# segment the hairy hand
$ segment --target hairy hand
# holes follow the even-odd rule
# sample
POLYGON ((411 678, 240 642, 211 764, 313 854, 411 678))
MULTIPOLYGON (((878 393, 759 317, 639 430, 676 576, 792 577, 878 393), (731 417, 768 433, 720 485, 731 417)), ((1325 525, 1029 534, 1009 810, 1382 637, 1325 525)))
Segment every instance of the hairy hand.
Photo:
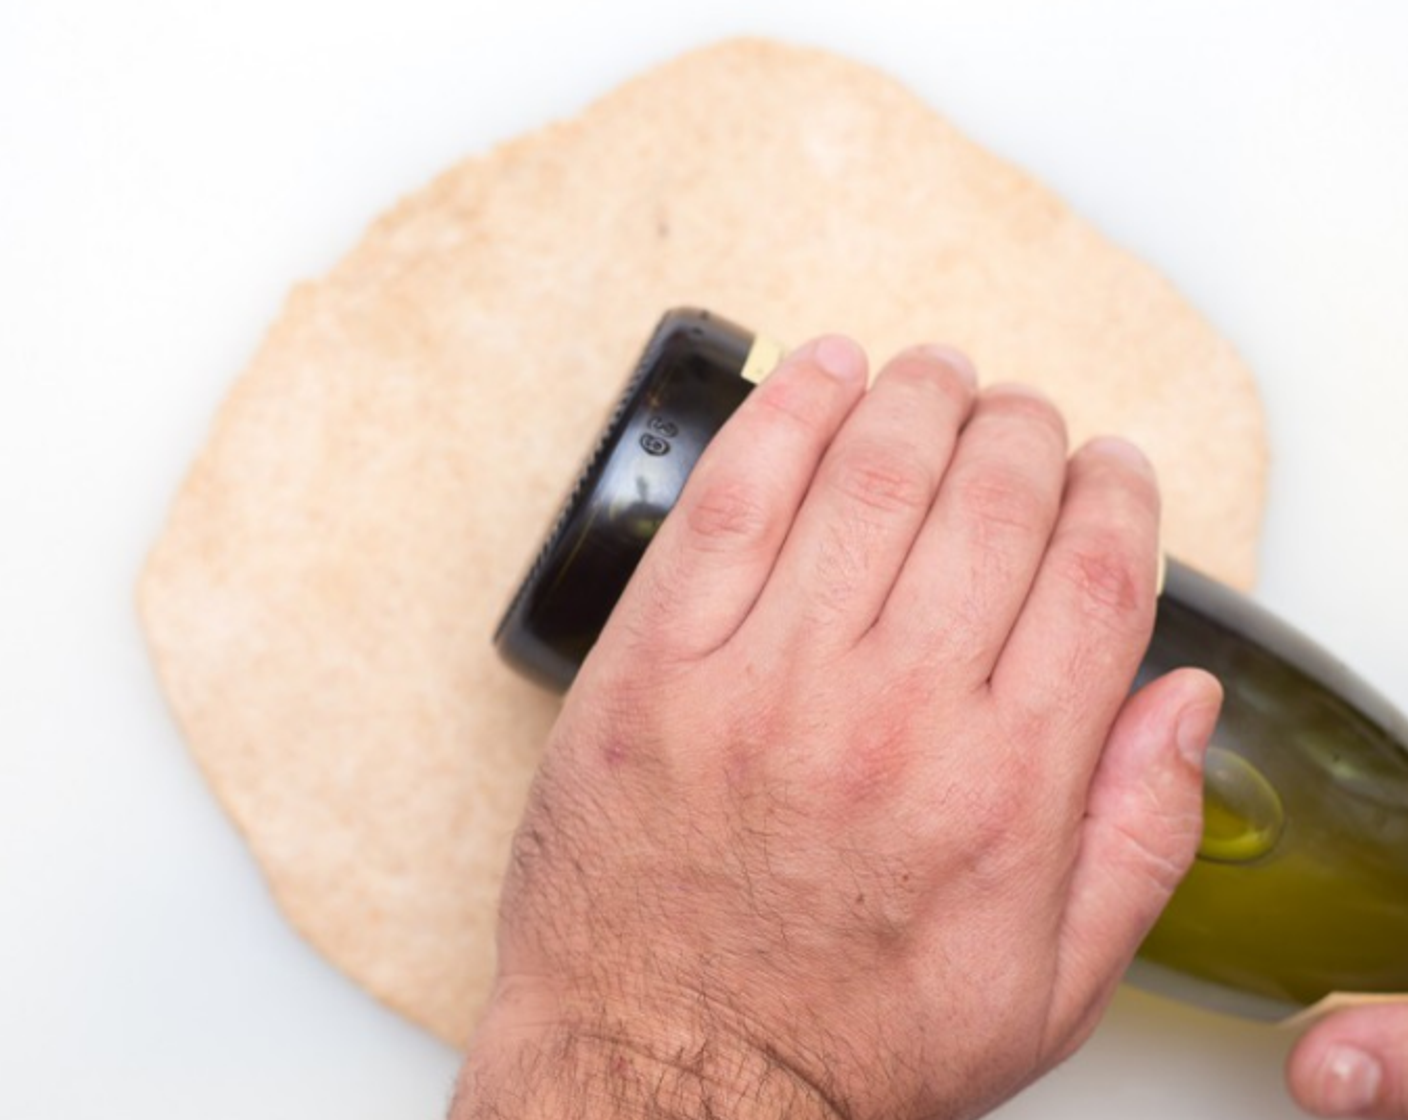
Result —
POLYGON ((552 735, 515 847, 500 918, 500 979, 463 1074, 457 1116, 825 1116, 868 1120, 971 1116, 997 1103, 1072 1052, 1094 1027, 1124 967, 1191 860, 1200 830, 1200 762, 1221 696, 1212 677, 1185 670, 1128 693, 1153 626, 1159 501, 1150 465, 1130 444, 1100 439, 1069 457, 1063 421, 1047 399, 1013 386, 978 390, 965 358, 928 347, 898 355, 866 392, 864 354, 848 339, 827 336, 795 353, 752 395, 710 446, 582 670, 552 735))

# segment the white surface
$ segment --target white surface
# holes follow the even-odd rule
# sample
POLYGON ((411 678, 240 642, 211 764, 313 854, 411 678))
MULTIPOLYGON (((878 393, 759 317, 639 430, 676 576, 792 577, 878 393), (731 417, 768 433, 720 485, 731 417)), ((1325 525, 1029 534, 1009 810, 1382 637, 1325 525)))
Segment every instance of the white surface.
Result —
MULTIPOLYGON (((1262 378, 1276 450, 1261 596, 1407 705, 1408 375, 1408 5, 1384 3, 965 3, 818 5, 737 0, 677 9, 646 2, 484 4, 406 0, 376 8, 343 0, 250 0, 236 5, 6 1, 0 14, 0 653, 0 1117, 30 1118, 439 1117, 456 1062, 452 1052, 378 1007, 316 957, 279 919, 252 864, 186 757, 152 682, 131 608, 133 578, 214 409, 295 279, 319 273, 356 241, 367 219, 459 157, 576 108, 644 65, 724 35, 752 31, 835 47, 891 70, 987 145, 1038 173, 1111 234, 1160 266, 1234 341, 1262 378)), ((1084 1054, 1002 1111, 1008 1117, 1295 1117, 1279 1086, 1283 1036, 1127 993, 1084 1054)))

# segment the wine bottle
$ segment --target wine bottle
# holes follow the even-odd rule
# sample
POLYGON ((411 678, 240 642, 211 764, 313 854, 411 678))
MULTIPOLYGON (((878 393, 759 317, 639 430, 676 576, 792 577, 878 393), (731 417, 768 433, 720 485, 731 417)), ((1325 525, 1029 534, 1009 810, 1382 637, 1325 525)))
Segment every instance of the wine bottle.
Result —
MULTIPOLYGON (((1241 594, 1171 559, 1139 683, 1179 666, 1201 666, 1220 678, 1227 696, 1204 767, 1204 831, 1195 864, 1143 945, 1131 981, 1206 1006, 1254 1017, 1280 1018, 1333 992, 1408 992, 1408 719, 1321 648, 1241 594)), ((571 681, 704 448, 780 353, 780 348, 709 312, 678 308, 662 318, 495 635, 496 646, 512 667, 561 692, 571 681)))

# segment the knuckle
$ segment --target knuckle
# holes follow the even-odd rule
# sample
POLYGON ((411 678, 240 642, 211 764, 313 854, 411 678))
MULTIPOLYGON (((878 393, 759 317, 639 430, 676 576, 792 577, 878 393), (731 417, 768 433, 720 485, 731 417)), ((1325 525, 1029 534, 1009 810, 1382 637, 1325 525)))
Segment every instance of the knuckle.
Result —
POLYGON ((1125 847, 1126 858, 1136 880, 1147 885, 1151 901, 1150 908, 1156 910, 1183 879, 1192 863, 1201 831, 1201 822, 1189 815, 1178 819, 1159 822, 1159 828, 1137 827, 1123 821, 1116 825, 1125 847))
POLYGON ((1021 782, 1007 782, 999 784, 987 794, 975 819, 974 836, 981 839, 981 849, 990 853, 1004 850, 1012 846, 1013 838, 1024 833, 1030 818, 1029 790, 1033 787, 1025 780, 1021 782))
POLYGON ((1046 752, 1042 749, 1052 733, 1049 724, 1033 710, 1006 713, 1002 722, 1002 739, 989 742, 991 756, 985 782, 953 791, 956 798, 953 813, 965 821, 964 842, 984 867, 1000 867, 1015 854, 1025 852, 1031 845, 1040 808, 1051 787, 1043 763, 1046 752))
POLYGON ((927 510, 932 494, 932 473, 916 458, 907 457, 893 449, 873 446, 862 446, 839 453, 832 469, 830 483, 847 500, 863 508, 889 515, 927 510))
POLYGON ((1014 464, 988 463, 977 469, 966 473, 954 483, 958 502, 978 524, 995 533, 1027 533, 1044 528, 1050 517, 1049 502, 1027 472, 1014 464))
POLYGON ((684 518, 692 544, 706 551, 726 551, 758 545, 767 538, 770 522, 767 509, 756 487, 741 479, 728 479, 706 483, 685 503, 684 518))
POLYGON ((912 747, 909 736, 892 727, 884 727, 874 733, 858 736, 844 755, 834 777, 836 793, 847 808, 881 804, 901 786, 911 761, 912 747))
POLYGON ((1071 589, 1076 603, 1085 618, 1113 629, 1132 630, 1141 627, 1152 610, 1152 598, 1127 542, 1109 531, 1090 531, 1060 554, 1057 573, 1071 589))
POLYGON ((1033 782, 998 781, 980 795, 975 795, 967 811, 967 826, 964 844, 967 854, 967 873, 977 883, 994 892, 1009 890, 1012 883, 1028 874, 1037 846, 1033 841, 1034 822, 1037 818, 1032 790, 1039 787, 1033 782))

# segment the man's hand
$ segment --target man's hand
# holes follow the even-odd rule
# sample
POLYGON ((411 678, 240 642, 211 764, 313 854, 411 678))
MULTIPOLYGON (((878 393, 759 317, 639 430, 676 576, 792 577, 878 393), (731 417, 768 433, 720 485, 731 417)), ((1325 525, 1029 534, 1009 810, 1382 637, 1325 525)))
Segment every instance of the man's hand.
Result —
POLYGON ((1317 1024, 1298 1042, 1289 1059, 1287 1071, 1291 1091, 1303 1108, 1320 1115, 1334 1117, 1350 1116, 1378 1118, 1382 1120, 1408 1120, 1408 1002, 1358 1008, 1337 1013, 1317 1024))
POLYGON ((798 351, 757 389, 710 446, 582 670, 551 737, 517 840, 501 908, 499 981, 462 1075, 455 1120, 540 1117, 835 1118, 887 1120, 972 1116, 994 1105, 1070 1054, 1092 1030, 1130 957, 1189 864, 1200 832, 1200 762, 1221 698, 1214 679, 1184 670, 1128 694, 1155 617, 1158 523, 1156 480, 1144 457, 1123 441, 1096 440, 1068 459, 1063 420, 1045 398, 1010 386, 977 391, 967 360, 949 351, 916 348, 895 358, 866 393, 864 355, 849 340, 829 336, 798 351))

